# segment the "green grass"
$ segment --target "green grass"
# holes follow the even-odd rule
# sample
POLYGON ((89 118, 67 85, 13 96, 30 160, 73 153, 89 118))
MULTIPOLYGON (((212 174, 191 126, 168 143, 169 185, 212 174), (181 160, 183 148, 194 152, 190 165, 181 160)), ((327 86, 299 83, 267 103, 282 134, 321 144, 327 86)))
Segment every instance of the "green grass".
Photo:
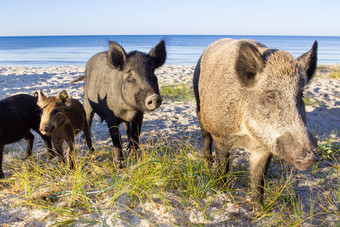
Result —
POLYGON ((332 67, 328 65, 318 65, 317 67, 316 76, 321 76, 322 78, 333 79, 339 79, 340 77, 340 68, 338 66, 332 67))
POLYGON ((330 136, 322 139, 319 141, 318 150, 319 154, 321 155, 322 159, 328 159, 334 161, 335 163, 340 154, 340 143, 334 141, 334 138, 338 136, 339 136, 339 132, 335 131, 336 132, 332 132, 330 136))
POLYGON ((192 100, 194 99, 194 95, 193 91, 189 86, 189 85, 184 84, 180 84, 178 85, 165 85, 161 86, 160 91, 160 93, 163 99, 167 100, 176 101, 192 100))
POLYGON ((340 79, 340 70, 338 69, 333 69, 328 75, 327 73, 327 77, 331 79, 340 79))
POLYGON ((323 102, 311 97, 312 96, 305 96, 302 98, 306 106, 323 107, 327 107, 327 104, 323 102))
MULTIPOLYGON (((331 208, 339 206, 340 190, 340 185, 329 195, 317 188, 309 189, 314 193, 318 194, 310 203, 310 210, 304 210, 303 201, 298 195, 294 186, 296 174, 281 161, 273 160, 265 183, 265 208, 258 213, 252 213, 250 209, 251 204, 247 197, 250 192, 248 174, 245 170, 237 171, 238 167, 233 167, 231 172, 227 174, 228 184, 222 184, 214 169, 208 166, 195 146, 186 141, 176 140, 168 140, 160 138, 148 148, 141 146, 141 157, 137 160, 128 159, 126 168, 120 169, 112 162, 113 158, 110 150, 105 148, 96 151, 95 156, 79 155, 76 151, 75 164, 75 170, 70 170, 67 166, 61 165, 56 158, 48 163, 44 160, 37 158, 24 161, 15 159, 5 163, 4 168, 5 172, 10 173, 10 177, 0 181, 0 200, 2 192, 20 195, 21 201, 16 205, 29 207, 33 210, 43 209, 49 211, 55 226, 86 225, 106 225, 104 218, 111 214, 114 222, 121 222, 134 226, 140 223, 133 223, 133 217, 138 217, 144 220, 150 225, 157 225, 152 213, 155 208, 175 217, 175 222, 163 221, 165 225, 183 226, 190 225, 202 225, 214 219, 215 215, 225 212, 222 216, 226 218, 223 223, 215 222, 215 224, 236 224, 267 226, 300 226, 308 224, 322 223, 324 214, 334 215, 335 220, 340 217, 338 210, 331 208), (233 210, 248 209, 249 216, 240 215, 233 210), (113 215, 121 209, 125 210, 129 215, 113 215), (202 217, 196 216, 198 212, 202 213, 202 217), (190 216, 191 210, 195 212, 190 216), (232 209, 228 210, 231 205, 232 209)), ((321 153, 331 154, 335 156, 339 154, 339 146, 333 143, 331 139, 327 139, 318 146, 321 153)), ((314 174, 320 181, 324 181, 331 175, 314 174)), ((340 179, 339 169, 340 165, 336 165, 337 175, 340 179)))

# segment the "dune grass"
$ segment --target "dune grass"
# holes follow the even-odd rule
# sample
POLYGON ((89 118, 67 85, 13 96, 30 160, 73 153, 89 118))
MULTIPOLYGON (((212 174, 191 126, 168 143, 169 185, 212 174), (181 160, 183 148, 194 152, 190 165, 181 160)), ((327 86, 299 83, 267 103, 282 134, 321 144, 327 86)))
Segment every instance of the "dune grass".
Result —
MULTIPOLYGON (((44 210, 50 212, 50 224, 56 226, 81 225, 92 225, 105 226, 111 223, 123 223, 134 226, 134 220, 141 219, 150 225, 163 224, 176 226, 205 224, 209 223, 218 225, 233 224, 268 226, 301 226, 305 224, 318 224, 326 223, 326 217, 334 217, 335 224, 339 224, 339 212, 340 184, 335 183, 337 189, 331 194, 322 187, 308 188, 311 194, 307 209, 305 202, 299 197, 298 188, 294 187, 296 173, 285 164, 277 159, 273 160, 266 178, 265 191, 265 206, 259 213, 252 212, 251 206, 248 174, 242 163, 237 166, 233 165, 232 170, 225 176, 228 180, 226 184, 222 184, 214 168, 209 167, 200 154, 196 145, 192 145, 189 141, 167 140, 161 138, 151 146, 141 146, 141 154, 139 160, 127 159, 127 168, 120 169, 114 164, 111 150, 104 148, 96 151, 95 156, 75 152, 75 169, 71 170, 54 159, 48 163, 42 158, 35 158, 24 161, 16 158, 5 164, 4 168, 11 176, 0 181, 1 193, 15 194, 20 198, 17 206, 29 207, 33 210, 44 210)), ((334 174, 339 178, 339 165, 337 159, 339 152, 339 145, 326 138, 319 146, 319 151, 322 157, 333 157, 332 162, 334 174)), ((330 176, 322 173, 320 166, 313 166, 313 176, 323 184, 330 176)), ((329 186, 334 188, 334 183, 329 186)))
POLYGON ((328 78, 333 79, 340 79, 340 70, 338 69, 333 69, 327 76, 328 78))
POLYGON ((302 98, 304 102, 305 105, 307 106, 322 107, 327 107, 327 104, 321 101, 317 100, 317 99, 307 95, 302 98))
POLYGON ((193 89, 189 87, 189 85, 182 83, 184 84, 172 85, 163 85, 161 88, 161 96, 166 100, 175 101, 194 100, 194 95, 192 90, 193 89))

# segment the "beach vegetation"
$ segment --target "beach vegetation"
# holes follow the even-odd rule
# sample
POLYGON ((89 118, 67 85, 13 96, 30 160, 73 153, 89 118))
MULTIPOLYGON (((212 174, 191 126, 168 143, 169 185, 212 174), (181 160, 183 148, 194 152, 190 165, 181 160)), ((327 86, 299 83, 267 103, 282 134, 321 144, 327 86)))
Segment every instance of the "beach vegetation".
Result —
POLYGON ((328 75, 327 73, 327 77, 331 79, 340 79, 340 70, 338 69, 333 69, 328 75))
MULTIPOLYGON (((17 202, 12 206, 24 206, 34 210, 43 210, 49 213, 53 220, 49 220, 54 226, 83 225, 96 225, 107 226, 114 223, 118 224, 139 225, 133 220, 143 220, 150 225, 156 225, 160 223, 176 226, 232 223, 248 225, 301 226, 307 224, 312 225, 326 223, 326 217, 334 216, 333 224, 339 224, 339 214, 340 183, 330 195, 320 188, 308 188, 311 197, 305 198, 300 198, 301 192, 295 184, 297 171, 275 157, 267 174, 265 186, 265 200, 263 209, 256 213, 251 210, 249 176, 245 160, 232 165, 232 170, 225 176, 217 176, 215 168, 208 165, 200 153, 199 145, 186 140, 157 138, 159 139, 141 144, 140 156, 137 160, 128 158, 126 162, 126 168, 121 169, 112 162, 113 156, 110 148, 97 149, 95 155, 79 152, 79 144, 75 153, 75 169, 71 170, 67 165, 62 165, 57 158, 47 162, 44 156, 32 158, 25 161, 15 157, 3 164, 8 176, 0 182, 1 198, 8 194, 17 196, 17 202), (307 208, 303 202, 306 198, 311 200, 307 208), (226 176, 227 182, 223 183, 219 180, 226 176), (225 220, 218 223, 219 218, 225 220)), ((319 144, 318 149, 323 158, 334 157, 330 160, 336 161, 340 146, 334 143, 330 137, 319 144)), ((322 174, 319 167, 316 163, 313 167, 314 177, 322 184, 335 174, 339 174, 340 165, 336 164, 332 167, 333 174, 322 174)))
POLYGON ((306 95, 302 98, 304 102, 304 103, 306 106, 321 107, 327 107, 327 104, 324 102, 310 96, 310 95, 306 95))
POLYGON ((331 160, 336 161, 340 154, 340 143, 336 142, 334 138, 338 137, 339 136, 339 132, 338 131, 334 131, 329 135, 331 136, 323 138, 319 141, 318 150, 319 154, 321 155, 322 159, 327 159, 331 160))
POLYGON ((189 85, 182 83, 183 84, 169 85, 162 85, 160 89, 160 93, 162 98, 165 100, 173 101, 177 101, 194 100, 194 94, 192 88, 189 87, 189 85))

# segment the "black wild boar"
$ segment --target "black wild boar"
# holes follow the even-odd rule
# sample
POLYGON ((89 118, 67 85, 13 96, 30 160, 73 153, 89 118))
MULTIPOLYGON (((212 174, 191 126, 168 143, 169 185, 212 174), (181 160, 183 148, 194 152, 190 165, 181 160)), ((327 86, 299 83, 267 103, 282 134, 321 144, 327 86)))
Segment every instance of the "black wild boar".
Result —
POLYGON ((54 147, 60 158, 62 162, 65 162, 62 145, 64 141, 68 144, 67 155, 67 163, 70 168, 74 168, 73 156, 74 144, 74 139, 75 135, 82 131, 83 131, 90 153, 94 150, 92 146, 90 131, 86 122, 85 113, 84 109, 82 105, 79 101, 75 99, 69 98, 67 92, 64 90, 55 97, 46 97, 41 90, 37 93, 38 97, 37 105, 42 109, 42 112, 39 130, 44 135, 50 136, 52 139, 54 147))
POLYGON ((195 69, 193 81, 197 107, 197 114, 202 134, 204 145, 204 153, 211 164, 212 160, 212 138, 214 143, 218 168, 221 174, 228 172, 228 162, 230 150, 235 147, 246 148, 250 153, 250 177, 252 193, 251 199, 258 204, 263 204, 263 193, 264 177, 273 154, 286 161, 300 170, 305 170, 318 160, 316 154, 316 141, 308 129, 306 123, 305 107, 302 98, 303 89, 313 76, 316 68, 317 58, 317 42, 312 46, 311 50, 296 59, 287 52, 268 48, 251 40, 244 40, 222 39, 210 45, 203 53, 195 69))
POLYGON ((4 176, 2 169, 2 165, 3 151, 5 145, 11 143, 18 141, 23 138, 26 140, 26 157, 32 156, 32 151, 34 139, 34 135, 31 133, 30 129, 32 129, 40 134, 42 137, 46 146, 47 146, 51 156, 53 156, 51 141, 49 137, 43 135, 39 132, 40 114, 40 109, 37 105, 37 98, 29 95, 23 94, 19 94, 7 98, 0 101, 0 168, 0 178, 3 178, 4 176))
POLYGON ((138 142, 142 124, 144 112, 152 111, 156 109, 161 105, 162 101, 159 91, 157 79, 154 73, 155 69, 164 64, 166 57, 165 42, 161 41, 147 54, 137 51, 133 51, 127 54, 121 46, 114 42, 110 42, 109 47, 109 51, 99 53, 90 58, 86 66, 85 74, 84 93, 84 106, 89 127, 91 127, 92 118, 96 112, 102 120, 106 120, 112 140, 114 149, 114 154, 116 161, 123 159, 121 140, 118 124, 123 123, 130 142, 128 148, 133 156, 137 155, 138 142))

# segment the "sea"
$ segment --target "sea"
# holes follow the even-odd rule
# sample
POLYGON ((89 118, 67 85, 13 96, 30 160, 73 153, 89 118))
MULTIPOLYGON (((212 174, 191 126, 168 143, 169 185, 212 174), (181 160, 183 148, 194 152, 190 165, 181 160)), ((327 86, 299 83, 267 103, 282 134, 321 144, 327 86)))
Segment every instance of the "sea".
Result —
POLYGON ((268 47, 287 51, 296 57, 300 56, 311 48, 314 41, 318 41, 318 64, 340 64, 340 37, 330 36, 273 36, 219 35, 111 35, 104 36, 30 36, 0 37, 0 66, 13 66, 42 67, 68 65, 85 65, 89 58, 96 53, 108 50, 109 41, 116 41, 124 48, 126 52, 137 50, 147 53, 162 40, 166 41, 167 59, 165 64, 172 65, 196 65, 199 58, 205 48, 212 43, 222 38, 245 39, 252 39, 265 45, 268 47))

